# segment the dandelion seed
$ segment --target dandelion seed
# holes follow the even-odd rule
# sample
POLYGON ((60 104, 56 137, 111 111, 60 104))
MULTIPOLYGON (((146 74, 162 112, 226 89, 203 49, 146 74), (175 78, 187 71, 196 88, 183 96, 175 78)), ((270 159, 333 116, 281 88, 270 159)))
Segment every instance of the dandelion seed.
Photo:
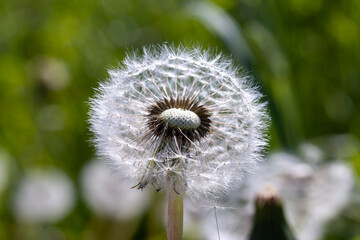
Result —
POLYGON ((244 174, 252 170, 262 158, 262 151, 266 144, 264 133, 267 118, 264 103, 260 102, 261 94, 253 86, 251 77, 247 76, 221 55, 214 56, 207 52, 196 48, 192 50, 180 47, 176 49, 168 45, 162 45, 157 47, 145 48, 142 53, 127 56, 121 67, 110 71, 110 78, 99 86, 98 93, 91 101, 90 124, 95 135, 94 141, 100 155, 105 156, 121 176, 132 181, 137 188, 142 189, 151 184, 156 190, 164 189, 169 182, 176 192, 181 192, 195 200, 216 200, 233 188, 238 186, 244 174))

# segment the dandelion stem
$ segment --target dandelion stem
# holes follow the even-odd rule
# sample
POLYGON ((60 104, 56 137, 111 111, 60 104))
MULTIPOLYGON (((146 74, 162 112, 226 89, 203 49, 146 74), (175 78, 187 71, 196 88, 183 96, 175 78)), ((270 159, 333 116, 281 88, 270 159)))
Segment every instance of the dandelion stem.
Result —
POLYGON ((180 191, 179 193, 175 191, 173 182, 168 180, 167 189, 168 210, 167 229, 167 234, 168 240, 182 240, 183 238, 183 191, 180 191))

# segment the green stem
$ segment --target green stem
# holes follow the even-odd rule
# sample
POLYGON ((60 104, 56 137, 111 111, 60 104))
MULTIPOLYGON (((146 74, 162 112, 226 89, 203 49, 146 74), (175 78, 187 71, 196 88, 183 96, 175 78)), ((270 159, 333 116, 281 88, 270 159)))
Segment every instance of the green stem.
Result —
POLYGON ((169 180, 167 188, 168 211, 168 219, 167 234, 168 240, 182 240, 183 238, 183 192, 177 193, 174 189, 174 185, 169 180))

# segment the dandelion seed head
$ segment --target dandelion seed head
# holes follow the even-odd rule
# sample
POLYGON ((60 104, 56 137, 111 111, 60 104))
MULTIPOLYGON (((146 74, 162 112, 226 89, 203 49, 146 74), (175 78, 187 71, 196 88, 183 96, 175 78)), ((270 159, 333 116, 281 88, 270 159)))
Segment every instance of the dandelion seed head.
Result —
POLYGON ((166 44, 155 47, 144 48, 142 52, 127 56, 120 67, 109 71, 110 76, 108 80, 100 84, 97 95, 92 99, 90 117, 91 129, 94 133, 94 142, 100 155, 105 156, 122 177, 129 179, 141 189, 151 184, 156 190, 163 189, 169 174, 181 181, 182 185, 176 187, 185 191, 187 195, 195 199, 209 198, 216 199, 233 188, 238 186, 244 174, 252 170, 262 158, 262 152, 267 143, 264 132, 267 124, 266 104, 261 102, 262 96, 252 82, 252 78, 246 75, 222 55, 215 55, 197 48, 190 49, 182 47, 176 48, 166 44))
POLYGON ((13 200, 13 210, 16 218, 21 221, 25 222, 48 223, 54 223, 59 221, 65 217, 70 212, 74 205, 75 201, 75 193, 72 183, 64 173, 57 169, 31 169, 21 180, 15 192, 13 200))

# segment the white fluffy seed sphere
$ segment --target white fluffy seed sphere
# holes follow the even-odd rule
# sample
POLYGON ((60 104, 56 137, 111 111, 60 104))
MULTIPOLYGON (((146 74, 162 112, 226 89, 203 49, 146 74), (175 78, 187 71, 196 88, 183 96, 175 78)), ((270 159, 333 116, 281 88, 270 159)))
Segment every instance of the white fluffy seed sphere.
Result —
POLYGON ((106 157, 120 175, 130 180, 140 189, 150 185, 158 190, 163 189, 170 176, 182 185, 173 187, 177 190, 184 190, 186 194, 194 199, 217 199, 222 197, 225 192, 239 186, 243 175, 253 169, 262 158, 262 151, 266 144, 264 133, 267 123, 265 104, 260 101, 261 95, 252 84, 252 78, 239 71, 232 62, 220 55, 214 55, 199 49, 175 48, 165 44, 157 47, 144 48, 140 54, 129 54, 118 69, 111 70, 109 79, 101 84, 96 95, 91 101, 90 121, 94 139, 99 155, 106 157))
POLYGON ((48 223, 54 223, 60 221, 68 214, 69 214, 73 207, 75 202, 75 192, 71 180, 61 171, 57 169, 31 169, 21 180, 15 192, 13 202, 13 208, 16 219, 23 222, 48 223))

